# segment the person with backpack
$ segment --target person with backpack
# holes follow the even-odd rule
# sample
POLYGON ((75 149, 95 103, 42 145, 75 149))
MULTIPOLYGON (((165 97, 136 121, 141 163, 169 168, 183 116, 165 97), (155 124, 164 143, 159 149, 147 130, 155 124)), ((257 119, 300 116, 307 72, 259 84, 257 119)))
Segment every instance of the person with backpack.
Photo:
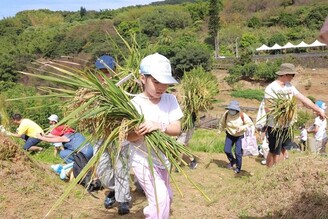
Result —
POLYGON ((219 123, 219 133, 225 129, 226 134, 224 150, 229 161, 229 163, 226 168, 233 169, 236 174, 240 173, 242 166, 242 158, 243 154, 242 149, 242 139, 244 138, 244 134, 248 127, 251 127, 253 124, 249 116, 241 111, 238 101, 234 100, 224 109, 227 109, 219 123), (232 148, 235 144, 235 157, 232 153, 232 148), (235 165, 235 170, 234 168, 235 165))
POLYGON ((65 125, 63 125, 55 128, 51 131, 49 135, 45 136, 40 134, 37 138, 43 141, 49 142, 51 143, 62 142, 63 146, 64 149, 59 152, 60 157, 67 163, 69 163, 74 162, 74 158, 73 154, 78 152, 79 151, 85 155, 86 159, 90 160, 93 155, 93 146, 88 142, 87 142, 85 137, 80 133, 76 132, 71 128, 65 125))

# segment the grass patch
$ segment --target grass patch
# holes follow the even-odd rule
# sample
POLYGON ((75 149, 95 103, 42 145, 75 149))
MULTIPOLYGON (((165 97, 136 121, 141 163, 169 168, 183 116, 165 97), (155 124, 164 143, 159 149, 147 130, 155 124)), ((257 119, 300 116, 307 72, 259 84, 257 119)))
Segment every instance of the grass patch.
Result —
POLYGON ((237 98, 254 99, 261 101, 263 99, 264 95, 264 91, 259 89, 242 89, 238 90, 232 91, 231 96, 237 98))
POLYGON ((217 130, 200 129, 196 129, 189 143, 190 148, 194 151, 205 152, 211 152, 224 153, 224 149, 225 133, 221 133, 220 135, 217 134, 217 130))
POLYGON ((63 163, 63 161, 60 157, 58 153, 56 157, 54 155, 54 146, 50 145, 52 144, 44 143, 40 143, 39 147, 40 146, 44 148, 44 150, 40 153, 31 153, 30 156, 35 160, 40 161, 44 163, 53 164, 63 163))

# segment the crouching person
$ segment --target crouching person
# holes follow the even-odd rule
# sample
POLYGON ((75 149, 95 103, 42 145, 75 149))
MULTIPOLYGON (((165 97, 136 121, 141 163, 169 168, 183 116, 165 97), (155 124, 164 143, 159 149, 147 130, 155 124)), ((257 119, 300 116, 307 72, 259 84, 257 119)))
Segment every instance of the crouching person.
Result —
POLYGON ((15 136, 13 137, 23 138, 24 141, 25 139, 25 145, 24 143, 23 149, 29 151, 42 151, 43 149, 42 147, 36 146, 36 145, 42 141, 38 137, 39 135, 44 133, 43 129, 36 123, 33 121, 29 119, 24 118, 19 114, 14 114, 12 118, 14 123, 20 125, 17 129, 17 133, 8 133, 9 136, 15 136))
POLYGON ((40 140, 52 143, 61 142, 62 142, 63 146, 63 151, 62 149, 59 153, 60 157, 66 162, 64 163, 69 163, 74 162, 74 160, 73 153, 79 151, 84 154, 87 159, 90 160, 93 155, 93 146, 88 142, 87 142, 85 137, 80 133, 76 132, 72 129, 67 126, 63 125, 64 126, 59 126, 53 129, 50 134, 46 136, 40 135, 38 137, 40 140))

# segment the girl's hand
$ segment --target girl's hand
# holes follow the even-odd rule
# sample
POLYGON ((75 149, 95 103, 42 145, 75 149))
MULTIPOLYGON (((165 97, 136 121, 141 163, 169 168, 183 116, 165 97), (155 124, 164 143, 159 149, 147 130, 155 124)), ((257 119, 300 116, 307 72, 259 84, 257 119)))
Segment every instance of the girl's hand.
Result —
POLYGON ((156 122, 150 121, 146 121, 140 125, 135 131, 137 135, 144 135, 153 131, 160 129, 160 124, 156 122))
POLYGON ((236 130, 237 134, 238 133, 243 131, 239 126, 236 130))

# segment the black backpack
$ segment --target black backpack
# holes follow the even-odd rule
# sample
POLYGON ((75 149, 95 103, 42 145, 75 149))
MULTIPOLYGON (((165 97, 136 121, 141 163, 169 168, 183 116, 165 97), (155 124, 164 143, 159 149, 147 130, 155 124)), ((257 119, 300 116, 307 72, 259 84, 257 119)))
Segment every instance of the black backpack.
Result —
MULTIPOLYGON (((82 152, 78 152, 73 154, 74 161, 73 166, 73 174, 75 178, 76 178, 87 164, 89 160, 86 157, 82 152)), ((96 191, 100 189, 101 189, 101 183, 99 179, 91 181, 92 179, 92 172, 90 169, 85 176, 80 180, 79 184, 80 184, 85 187, 87 187, 87 189, 89 192, 96 191)))
MULTIPOLYGON (((78 152, 73 154, 74 161, 73 168, 73 174, 75 178, 76 178, 87 164, 89 160, 90 159, 87 159, 85 155, 81 152, 78 152)), ((91 180, 91 175, 92 175, 91 171, 88 171, 86 175, 80 180, 79 184, 83 185, 85 188, 91 180)))

